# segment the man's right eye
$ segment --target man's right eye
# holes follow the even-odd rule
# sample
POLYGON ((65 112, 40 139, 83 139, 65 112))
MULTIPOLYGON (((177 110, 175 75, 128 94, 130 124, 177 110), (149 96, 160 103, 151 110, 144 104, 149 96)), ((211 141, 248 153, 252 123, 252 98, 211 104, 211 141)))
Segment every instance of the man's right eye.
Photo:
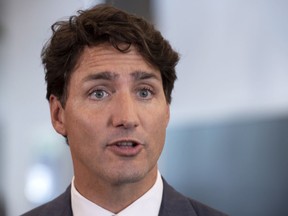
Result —
POLYGON ((106 92, 107 91, 100 89, 98 89, 93 91, 89 94, 91 99, 100 100, 105 98, 110 95, 106 92))

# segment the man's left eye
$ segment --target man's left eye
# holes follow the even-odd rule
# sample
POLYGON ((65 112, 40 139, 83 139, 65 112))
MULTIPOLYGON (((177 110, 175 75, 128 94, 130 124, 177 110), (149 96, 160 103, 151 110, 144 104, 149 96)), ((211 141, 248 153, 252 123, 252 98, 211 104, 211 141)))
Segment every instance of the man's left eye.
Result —
POLYGON ((151 98, 151 97, 153 94, 152 90, 145 88, 141 89, 138 91, 138 96, 141 98, 147 99, 151 98))

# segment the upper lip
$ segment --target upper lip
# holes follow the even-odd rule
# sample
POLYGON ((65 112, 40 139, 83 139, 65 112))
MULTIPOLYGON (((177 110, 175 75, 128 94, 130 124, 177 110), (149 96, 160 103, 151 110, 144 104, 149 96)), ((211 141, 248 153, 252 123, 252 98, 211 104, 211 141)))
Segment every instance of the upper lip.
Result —
POLYGON ((143 145, 143 143, 136 139, 124 138, 120 139, 114 140, 108 143, 107 146, 109 146, 116 145, 120 143, 124 143, 127 142, 125 143, 131 142, 137 145, 143 145))

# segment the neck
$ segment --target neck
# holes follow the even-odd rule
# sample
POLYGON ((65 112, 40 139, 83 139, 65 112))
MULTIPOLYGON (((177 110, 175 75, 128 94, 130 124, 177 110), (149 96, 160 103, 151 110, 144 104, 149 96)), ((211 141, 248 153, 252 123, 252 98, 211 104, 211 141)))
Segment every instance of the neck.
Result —
POLYGON ((83 174, 80 178, 75 174, 74 184, 79 193, 86 198, 92 202, 100 206, 105 209, 114 213, 118 213, 143 195, 155 184, 157 176, 157 166, 155 166, 147 175, 139 180, 132 183, 112 183, 106 180, 102 181, 101 179, 95 179, 83 178, 83 174))

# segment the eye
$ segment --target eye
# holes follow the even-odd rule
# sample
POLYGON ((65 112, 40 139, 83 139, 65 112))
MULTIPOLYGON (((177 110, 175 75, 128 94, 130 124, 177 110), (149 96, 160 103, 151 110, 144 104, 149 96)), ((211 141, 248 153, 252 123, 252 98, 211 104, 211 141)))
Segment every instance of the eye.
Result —
POLYGON ((110 95, 104 90, 100 89, 95 89, 97 90, 94 90, 89 94, 90 98, 97 100, 101 100, 107 97, 108 96, 110 95))
POLYGON ((145 87, 146 88, 141 88, 137 93, 140 98, 145 99, 150 99, 153 95, 153 90, 149 88, 145 87))

